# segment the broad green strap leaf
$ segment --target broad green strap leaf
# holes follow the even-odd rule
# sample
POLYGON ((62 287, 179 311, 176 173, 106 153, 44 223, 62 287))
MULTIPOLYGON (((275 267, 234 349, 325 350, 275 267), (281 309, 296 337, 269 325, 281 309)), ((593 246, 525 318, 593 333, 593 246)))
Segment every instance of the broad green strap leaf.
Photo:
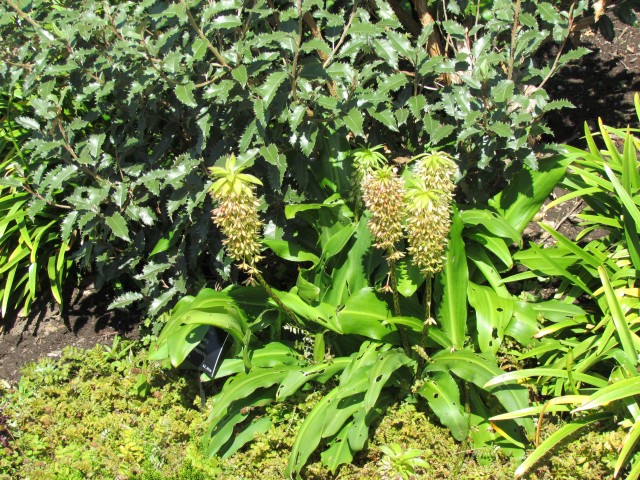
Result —
MULTIPOLYGON (((250 353, 250 362, 253 368, 271 368, 286 365, 293 365, 301 367, 304 363, 298 351, 282 343, 273 341, 261 348, 253 349, 250 353)), ((217 379, 234 374, 242 372, 245 370, 244 362, 242 358, 227 358, 222 363, 215 377, 217 379)))
POLYGON ((254 420, 249 426, 234 437, 234 440, 230 447, 226 450, 222 458, 229 458, 238 450, 246 444, 254 440, 258 435, 266 433, 271 428, 272 424, 271 418, 267 416, 263 416, 254 420))
POLYGON ((509 223, 517 232, 521 233, 542 206, 544 202, 564 175, 570 160, 565 157, 558 155, 540 161, 540 168, 536 171, 525 168, 515 176, 507 188, 489 202, 509 223))
MULTIPOLYGON (((432 356, 432 363, 427 366, 426 371, 449 371, 464 380, 473 383, 479 387, 487 390, 490 385, 489 381, 503 372, 495 363, 491 362, 482 356, 468 350, 459 351, 441 351, 432 356)), ((510 385, 505 388, 492 388, 487 391, 497 398, 507 411, 512 411, 524 408, 529 405, 528 390, 520 385, 510 385)), ((518 423, 528 431, 533 430, 533 422, 529 419, 519 419, 518 423)))
POLYGON ((338 402, 339 391, 339 387, 336 387, 318 402, 307 416, 298 430, 291 452, 285 475, 290 479, 294 473, 297 478, 301 478, 299 474, 310 456, 314 452, 321 440, 326 416, 328 411, 334 404, 338 402))
POLYGON ((267 369, 259 368, 255 368, 247 373, 240 373, 228 380, 223 387, 221 392, 217 395, 211 412, 209 416, 209 422, 214 425, 226 415, 231 404, 237 400, 247 397, 258 389, 263 389, 268 388, 282 381, 290 371, 296 368, 296 366, 287 365, 267 369))
POLYGON ((351 295, 370 285, 369 278, 380 263, 382 255, 379 250, 372 248, 372 237, 367 225, 366 217, 362 216, 357 226, 355 234, 356 239, 349 249, 346 259, 343 264, 334 268, 330 284, 322 299, 337 308, 347 302, 351 295))
POLYGON ((338 311, 337 316, 337 322, 343 334, 354 334, 361 335, 376 340, 384 340, 394 343, 399 341, 397 331, 386 321, 393 315, 387 303, 379 299, 375 292, 371 288, 366 288, 349 297, 343 308, 338 311))
POLYGON ((469 282, 468 295, 470 305, 475 309, 476 315, 478 342, 481 351, 495 353, 497 352, 502 342, 506 328, 510 321, 513 315, 514 303, 513 299, 507 299, 499 296, 489 287, 485 287, 469 282))
POLYGON ((438 324, 443 332, 449 337, 453 346, 457 348, 462 348, 466 339, 467 323, 467 299, 468 267, 465 252, 465 245, 462 237, 463 223, 459 213, 454 209, 449 241, 446 252, 446 263, 443 271, 437 278, 442 296, 437 314, 438 324))
POLYGON ((468 414, 465 413, 463 405, 460 399, 460 394, 458 386, 454 379, 448 372, 440 371, 435 371, 426 379, 418 391, 427 401, 430 407, 442 423, 451 430, 452 435, 459 441, 466 439, 469 433, 470 420, 468 414))
POLYGON ((424 274, 420 271, 419 267, 415 266, 410 260, 405 257, 396 263, 396 267, 397 289, 399 293, 405 297, 411 297, 424 282, 425 278, 424 274))
POLYGON ((337 320, 335 313, 335 309, 330 305, 325 303, 320 303, 314 307, 306 303, 297 295, 292 293, 279 291, 272 288, 273 293, 283 302, 283 304, 299 317, 303 324, 313 323, 317 324, 334 332, 343 334, 340 324, 337 320))
POLYGON ((381 354, 376 362, 371 369, 367 371, 367 375, 369 382, 369 386, 366 392, 364 400, 364 407, 365 411, 371 410, 376 404, 382 390, 393 374, 403 366, 412 366, 416 364, 412 359, 408 358, 404 352, 400 350, 391 350, 381 354))
POLYGON ((321 453, 321 457, 322 463, 330 469, 334 475, 340 465, 350 463, 353 459, 354 449, 353 451, 348 440, 349 433, 352 427, 354 422, 352 421, 343 426, 343 427, 340 431, 329 443, 329 447, 321 453))
MULTIPOLYGON (((221 419, 214 423, 210 423, 205 437, 207 450, 209 457, 217 454, 229 441, 237 430, 237 425, 242 422, 247 418, 252 407, 257 407, 267 405, 273 401, 274 388, 269 389, 260 389, 247 395, 247 396, 234 403, 228 413, 221 419)), ((234 442, 229 448, 235 444, 234 442)))
POLYGON ((339 253, 345 246, 350 239, 354 234, 356 230, 356 226, 352 224, 347 224, 330 237, 324 246, 320 260, 325 261, 339 253))
POLYGON ((281 401, 295 393, 306 383, 319 377, 324 377, 329 378, 341 371, 351 362, 351 358, 347 357, 334 358, 330 363, 321 363, 290 371, 280 384, 276 396, 276 401, 281 401))
POLYGON ((319 262, 319 258, 313 253, 305 251, 296 243, 285 240, 263 239, 262 243, 263 243, 273 251, 278 256, 286 260, 297 262, 312 262, 312 268, 319 262))

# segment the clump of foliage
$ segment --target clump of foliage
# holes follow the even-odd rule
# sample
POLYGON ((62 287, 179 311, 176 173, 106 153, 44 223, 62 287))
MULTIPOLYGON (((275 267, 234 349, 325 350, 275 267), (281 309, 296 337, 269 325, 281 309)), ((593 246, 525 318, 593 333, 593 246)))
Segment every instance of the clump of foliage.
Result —
MULTIPOLYGON (((47 201, 33 190, 30 179, 41 174, 47 164, 33 161, 29 152, 22 150, 29 132, 23 125, 29 123, 28 115, 31 111, 27 101, 19 95, 19 90, 13 92, 4 86, 0 94, 0 301, 0 316, 6 318, 8 312, 22 308, 26 313, 34 300, 48 290, 58 304, 62 304, 63 285, 66 279, 70 263, 67 253, 73 240, 72 236, 63 242, 60 235, 58 222, 70 207, 56 204, 54 200, 47 201)), ((56 199, 61 192, 56 192, 56 199)))
MULTIPOLYGON (((571 412, 572 420, 542 443, 537 435, 537 448, 515 473, 522 475, 566 437, 589 425, 614 416, 629 431, 615 464, 615 476, 627 470, 629 478, 637 478, 640 473, 639 451, 636 445, 640 437, 639 406, 635 396, 640 392, 638 323, 640 255, 638 232, 640 221, 638 154, 640 150, 639 130, 609 128, 600 123, 601 148, 585 124, 586 150, 569 147, 566 156, 571 162, 567 175, 561 184, 569 191, 546 208, 580 197, 586 206, 578 215, 583 230, 575 241, 570 240, 549 225, 539 224, 555 241, 555 245, 545 249, 533 243, 530 248, 515 255, 529 270, 507 280, 540 277, 560 279, 556 295, 567 307, 578 300, 585 305, 585 312, 565 321, 546 319, 536 337, 540 340, 534 348, 518 356, 522 359, 535 359, 539 367, 506 373, 495 379, 491 383, 542 376, 535 384, 540 393, 551 399, 519 412, 513 412, 493 418, 513 418, 524 415, 539 415, 541 422, 545 412, 571 412), (585 236, 597 229, 604 233, 587 240, 585 236), (622 147, 617 147, 612 137, 619 137, 622 147)), ((640 96, 636 93, 635 104, 640 122, 640 96)))
MULTIPOLYGON (((500 373, 498 351, 506 338, 527 346, 536 330, 539 311, 565 319, 575 310, 558 308, 558 302, 530 304, 511 296, 499 280, 499 272, 512 267, 509 244, 521 241, 521 233, 565 171, 556 158, 545 162, 544 172, 527 171, 492 202, 493 210, 450 210, 452 161, 442 154, 437 162, 432 156, 420 156, 415 164, 397 174, 387 166, 373 167, 360 178, 364 184, 402 178, 407 185, 405 203, 417 202, 420 208, 403 210, 402 229, 409 230, 414 214, 429 219, 438 205, 437 215, 446 229, 420 232, 426 236, 439 235, 446 248, 437 252, 439 268, 423 272, 423 265, 414 265, 416 253, 404 247, 403 237, 384 245, 387 255, 374 245, 383 237, 374 231, 381 223, 367 210, 358 218, 344 199, 334 194, 323 203, 287 205, 285 215, 305 220, 290 240, 263 240, 264 245, 280 258, 300 264, 295 286, 284 292, 264 284, 244 286, 232 285, 221 291, 208 289, 179 301, 150 352, 151 359, 168 359, 175 367, 183 362, 212 325, 228 332, 234 341, 234 351, 222 364, 216 378, 229 377, 214 401, 205 438, 208 454, 229 457, 257 435, 269 431, 275 420, 263 408, 274 401, 281 402, 310 385, 330 388, 297 427, 286 475, 299 476, 317 450, 321 450, 321 462, 334 473, 366 446, 370 427, 391 403, 417 395, 459 441, 468 441, 480 449, 496 442, 517 454, 523 450, 503 441, 488 422, 489 412, 521 410, 529 403, 527 389, 517 385, 495 389, 483 389, 484 384, 500 373), (437 183, 427 177, 423 160, 447 167, 437 183), (520 182, 534 182, 535 197, 519 197, 520 182), (278 340, 280 324, 293 335, 278 340), (411 195, 411 185, 419 182, 419 188, 411 195)), ((534 430, 532 422, 515 423, 508 427, 511 436, 523 439, 534 430)), ((376 205, 365 198, 364 205, 376 205)))
POLYGON ((563 65, 586 52, 580 48, 562 53, 547 65, 532 60, 535 53, 548 38, 564 43, 589 2, 580 0, 566 13, 554 4, 527 0, 481 3, 453 0, 442 2, 288 2, 271 5, 267 2, 146 1, 28 2, 8 0, 0 5, 0 81, 12 91, 19 87, 34 111, 21 117, 21 124, 30 131, 25 147, 38 167, 27 179, 37 197, 71 209, 59 215, 62 243, 77 237, 74 257, 80 267, 94 269, 98 283, 117 280, 124 292, 112 306, 123 307, 140 300, 153 316, 169 308, 181 294, 196 292, 206 280, 232 275, 211 225, 208 168, 223 165, 228 154, 235 154, 239 165, 249 166, 266 187, 257 190, 270 238, 280 240, 286 223, 282 205, 303 201, 316 202, 345 189, 351 168, 347 163, 348 152, 358 143, 374 145, 384 143, 392 156, 415 155, 438 146, 446 146, 458 161, 467 200, 484 202, 501 188, 500 177, 513 175, 525 164, 534 168, 537 163, 528 141, 546 130, 540 121, 545 112, 568 105, 565 101, 550 101, 543 85, 563 65), (315 167, 329 162, 343 167, 341 175, 323 178, 315 167))

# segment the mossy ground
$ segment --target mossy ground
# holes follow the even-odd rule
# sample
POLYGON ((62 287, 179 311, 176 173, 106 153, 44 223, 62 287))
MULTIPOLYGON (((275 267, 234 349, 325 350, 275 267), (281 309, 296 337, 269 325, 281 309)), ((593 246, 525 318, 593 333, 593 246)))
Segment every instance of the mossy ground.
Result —
MULTIPOLYGON (((196 379, 175 371, 169 372, 145 361, 145 352, 136 350, 136 345, 120 343, 110 348, 100 346, 86 351, 68 348, 58 362, 48 359, 27 366, 18 387, 0 386, 0 479, 74 479, 78 478, 157 479, 206 479, 210 478, 267 480, 283 478, 297 426, 323 393, 317 390, 301 394, 292 402, 266 407, 275 427, 229 459, 207 459, 200 444, 205 431, 210 402, 201 410, 196 379)), ((393 479, 401 477, 382 462, 381 445, 399 444, 404 451, 413 448, 419 449, 429 468, 416 468, 416 478, 511 479, 519 462, 493 449, 475 450, 454 440, 449 433, 411 403, 392 405, 381 420, 372 427, 372 437, 366 450, 356 455, 353 465, 347 465, 334 474, 322 467, 318 454, 302 474, 308 479, 393 479)), ((617 452, 624 440, 624 432, 609 427, 605 432, 594 430, 566 444, 530 475, 531 479, 598 479, 610 477, 617 452)), ((551 424, 545 434, 556 428, 551 424)))

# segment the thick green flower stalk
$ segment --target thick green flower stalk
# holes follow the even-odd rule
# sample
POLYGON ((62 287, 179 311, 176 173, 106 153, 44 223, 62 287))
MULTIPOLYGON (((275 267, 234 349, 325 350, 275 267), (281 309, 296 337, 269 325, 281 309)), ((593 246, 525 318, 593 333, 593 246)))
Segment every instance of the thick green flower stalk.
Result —
POLYGON ((404 200, 405 192, 404 183, 390 166, 386 166, 368 173, 363 179, 361 185, 362 196, 366 207, 371 213, 371 218, 367 224, 376 241, 374 245, 378 248, 395 253, 395 245, 403 236, 403 228, 402 223, 405 207, 404 200))
MULTIPOLYGON (((364 204, 372 215, 367 225, 375 240, 374 246, 386 251, 389 268, 389 276, 384 290, 393 294, 394 311, 395 315, 401 316, 400 302, 395 271, 395 262, 405 254, 397 250, 396 245, 403 237, 403 222, 405 214, 405 190, 403 181, 390 166, 381 166, 383 167, 370 169, 363 177, 360 184, 364 204)), ((409 343, 405 332, 401 326, 399 330, 405 351, 409 354, 409 343)))
POLYGON ((232 155, 226 162, 225 168, 215 167, 210 168, 212 176, 216 179, 210 190, 214 199, 218 202, 218 207, 213 210, 213 221, 222 231, 225 238, 223 242, 228 256, 239 263, 240 268, 253 274, 256 270, 255 264, 261 259, 260 252, 260 238, 263 225, 259 217, 257 208, 259 204, 255 195, 255 185, 261 185, 260 181, 254 176, 242 173, 242 167, 236 167, 235 157, 232 155))
POLYGON ((457 166, 450 156, 441 152, 423 154, 416 157, 417 163, 407 190, 407 203, 408 217, 406 228, 409 246, 407 251, 411 254, 412 262, 426 275, 426 285, 425 302, 426 306, 425 319, 425 326, 436 323, 431 316, 431 285, 434 274, 439 272, 443 269, 451 222, 451 206, 453 199, 452 195, 455 187, 454 179, 458 172, 457 166))
MULTIPOLYGON (((259 179, 251 175, 242 173, 243 167, 236 166, 236 157, 232 154, 227 161, 224 168, 218 167, 211 167, 210 171, 215 180, 210 190, 214 200, 218 202, 218 207, 213 210, 213 221, 222 231, 225 237, 223 243, 226 247, 226 254, 240 264, 238 266, 250 275, 249 281, 253 281, 254 277, 272 299, 293 322, 297 324, 297 319, 291 310, 287 308, 267 283, 256 266, 257 262, 263 258, 260 254, 260 239, 263 225, 259 217, 257 208, 259 204, 255 194, 255 185, 262 185, 259 179)), ((274 328, 275 338, 279 338, 280 332, 280 320, 278 319, 274 328)))

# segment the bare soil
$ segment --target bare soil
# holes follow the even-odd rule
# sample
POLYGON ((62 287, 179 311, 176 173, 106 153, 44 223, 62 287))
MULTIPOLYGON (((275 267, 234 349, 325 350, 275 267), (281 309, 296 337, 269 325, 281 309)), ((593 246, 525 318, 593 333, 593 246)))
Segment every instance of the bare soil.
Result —
POLYGON ((21 376, 20 369, 24 365, 44 357, 58 358, 65 347, 91 348, 99 344, 111 345, 116 335, 126 338, 137 338, 140 316, 133 316, 122 310, 108 310, 108 306, 114 295, 106 287, 98 291, 88 278, 65 299, 65 307, 61 310, 55 302, 41 302, 34 305, 28 315, 16 314, 11 318, 6 319, 0 340, 0 380, 16 383, 21 376))
MULTIPOLYGON (((601 118, 606 125, 621 127, 638 123, 633 104, 633 94, 640 91, 640 28, 627 25, 614 18, 615 40, 609 41, 599 34, 587 30, 581 34, 581 44, 590 49, 591 53, 579 61, 574 62, 556 75, 547 87, 552 99, 569 99, 576 109, 565 109, 547 118, 556 142, 583 146, 583 127, 585 120, 593 131, 597 126, 597 119, 601 118)), ((99 344, 111 344, 115 335, 134 338, 138 335, 138 324, 142 319, 136 312, 108 311, 107 307, 114 295, 106 289, 99 291, 86 281, 84 286, 72 292, 66 307, 61 311, 49 302, 35 306, 29 316, 17 316, 5 320, 3 332, 0 338, 0 379, 13 383, 18 382, 21 367, 26 363, 45 357, 58 357, 65 346, 89 348, 99 344)), ((567 237, 574 239, 580 228, 574 223, 575 205, 567 203, 545 213, 544 221, 557 227, 567 237)), ((532 227, 525 232, 528 240, 541 241, 542 231, 532 227)))

